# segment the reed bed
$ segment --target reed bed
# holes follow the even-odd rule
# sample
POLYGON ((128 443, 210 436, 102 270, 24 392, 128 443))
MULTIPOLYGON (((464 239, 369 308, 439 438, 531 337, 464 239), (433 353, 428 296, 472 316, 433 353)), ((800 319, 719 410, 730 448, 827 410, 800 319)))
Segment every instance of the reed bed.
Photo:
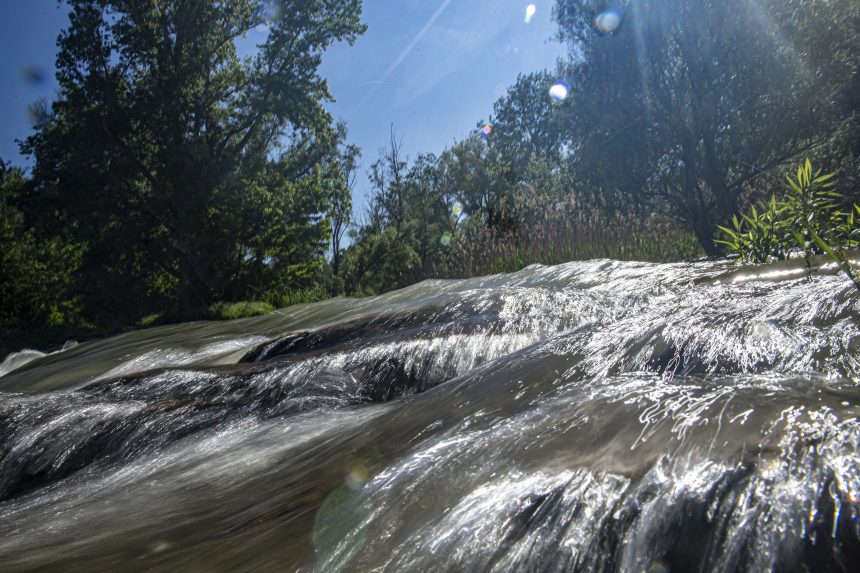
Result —
POLYGON ((558 204, 547 207, 533 204, 527 209, 511 210, 512 219, 521 223, 504 233, 492 233, 477 224, 457 234, 443 265, 438 271, 438 276, 467 277, 506 272, 513 272, 535 263, 551 265, 580 260, 588 260, 601 258, 655 262, 666 262, 695 259, 705 255, 695 236, 677 224, 657 216, 609 215, 577 208, 574 204, 558 204))

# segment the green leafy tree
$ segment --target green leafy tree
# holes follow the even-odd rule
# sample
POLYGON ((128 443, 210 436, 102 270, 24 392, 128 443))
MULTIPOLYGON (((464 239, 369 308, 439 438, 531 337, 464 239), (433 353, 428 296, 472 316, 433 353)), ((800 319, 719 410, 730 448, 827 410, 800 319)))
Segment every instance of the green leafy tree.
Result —
POLYGON ((48 117, 23 147, 36 158, 34 194, 55 213, 42 226, 58 223, 86 248, 82 271, 86 278, 85 309, 100 323, 125 322, 147 312, 169 306, 207 305, 214 300, 246 296, 306 272, 300 265, 319 265, 318 233, 330 232, 325 217, 328 202, 320 172, 340 142, 322 102, 331 98, 325 80, 317 73, 323 51, 336 41, 352 41, 365 29, 360 22, 360 0, 224 0, 70 0, 70 23, 58 40, 57 75, 61 89, 48 117), (264 37, 254 56, 240 57, 236 43, 251 33, 264 37))
POLYGON ((80 246, 63 241, 59 236, 44 240, 28 221, 26 199, 29 183, 20 169, 11 167, 0 159, 0 302, 0 330, 75 325, 80 319, 77 298, 73 292, 74 276, 80 263, 80 246))
POLYGON ((551 86, 557 81, 558 75, 543 69, 543 71, 520 75, 514 84, 508 88, 507 93, 496 101, 489 124, 493 127, 488 139, 498 154, 506 160, 517 173, 524 173, 529 162, 534 159, 559 166, 563 153, 567 127, 564 122, 568 118, 562 112, 564 103, 556 103, 551 100, 549 93, 551 86))
POLYGON ((835 125, 825 143, 814 152, 827 170, 835 171, 845 193, 852 201, 860 202, 860 36, 857 32, 860 27, 860 3, 853 0, 785 0, 776 7, 787 16, 781 18, 781 32, 790 43, 794 56, 802 60, 805 73, 815 78, 816 100, 813 105, 816 114, 824 112, 828 115, 826 125, 835 125))
MULTIPOLYGON (((360 154, 360 149, 354 145, 347 145, 341 150, 333 167, 326 178, 329 185, 329 208, 331 223, 331 251, 332 259, 331 263, 332 273, 335 278, 340 277, 340 264, 342 253, 342 243, 351 221, 353 212, 352 201, 352 194, 354 190, 360 154)), ((342 288, 342 284, 335 289, 336 294, 342 288)))
POLYGON ((378 293, 405 286, 435 275, 441 266, 458 216, 453 215, 456 197, 449 187, 441 160, 433 154, 422 154, 411 163, 402 153, 402 142, 392 129, 391 146, 381 151, 381 156, 371 167, 368 175, 373 190, 364 222, 352 229, 352 245, 344 252, 343 277, 347 292, 362 294, 378 293))
POLYGON ((440 160, 446 181, 445 185, 461 204, 470 217, 479 217, 491 228, 504 229, 517 224, 506 216, 504 206, 505 198, 510 196, 515 186, 516 174, 509 162, 493 145, 486 143, 478 133, 472 133, 469 137, 455 144, 441 155, 440 160))
POLYGON ((743 0, 668 0, 619 3, 622 25, 612 33, 595 28, 595 18, 605 3, 588 0, 575 2, 558 1, 555 12, 562 38, 570 44, 572 59, 571 147, 577 149, 577 171, 603 192, 660 207, 692 228, 707 253, 718 254, 711 238, 716 225, 729 219, 756 186, 766 187, 761 177, 829 137, 839 113, 821 94, 814 62, 793 51, 793 39, 784 36, 789 23, 798 23, 806 34, 819 34, 802 20, 825 8, 821 2, 747 2, 743 0))

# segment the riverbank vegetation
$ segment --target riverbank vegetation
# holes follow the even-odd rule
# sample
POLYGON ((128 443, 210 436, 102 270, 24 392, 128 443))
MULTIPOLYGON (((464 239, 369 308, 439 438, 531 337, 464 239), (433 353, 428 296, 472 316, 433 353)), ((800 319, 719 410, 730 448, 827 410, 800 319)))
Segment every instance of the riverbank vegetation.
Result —
MULTIPOLYGON (((782 256, 790 235, 766 233, 790 213, 790 197, 781 199, 783 174, 806 158, 839 178, 843 195, 826 198, 830 215, 809 227, 824 243, 856 213, 847 209, 860 198, 860 6, 853 0, 662 0, 658 2, 557 2, 554 13, 559 39, 569 47, 569 57, 554 68, 522 74, 468 136, 437 154, 404 155, 402 139, 410 135, 393 127, 387 148, 360 168, 362 151, 349 143, 348 129, 326 113, 323 103, 332 96, 318 70, 322 53, 335 42, 353 42, 363 31, 360 0, 262 3, 255 0, 175 2, 70 0, 71 20, 59 39, 57 100, 33 106, 34 134, 21 144, 35 165, 29 173, 3 162, 0 174, 0 350, 18 349, 28 333, 59 342, 69 332, 110 332, 125 327, 192 318, 227 317, 333 296, 375 294, 429 278, 470 276, 595 257, 665 261, 736 252, 753 261, 782 256), (237 56, 236 40, 260 25, 269 30, 266 40, 250 60, 237 56), (371 187, 366 211, 352 208, 356 178, 367 176, 371 187), (747 246, 731 245, 754 229, 747 246)), ((803 249, 822 250, 814 234, 806 233, 803 249)), ((837 245, 858 240, 852 229, 837 245)))
POLYGON ((732 227, 718 226, 725 237, 715 241, 724 245, 744 263, 762 263, 785 260, 795 253, 803 254, 808 266, 813 255, 828 255, 860 291, 860 280, 844 252, 860 247, 860 204, 847 205, 843 194, 838 191, 834 173, 825 174, 814 170, 809 158, 797 169, 795 176, 788 175, 786 189, 779 199, 774 195, 766 202, 751 207, 749 213, 732 216, 732 227))

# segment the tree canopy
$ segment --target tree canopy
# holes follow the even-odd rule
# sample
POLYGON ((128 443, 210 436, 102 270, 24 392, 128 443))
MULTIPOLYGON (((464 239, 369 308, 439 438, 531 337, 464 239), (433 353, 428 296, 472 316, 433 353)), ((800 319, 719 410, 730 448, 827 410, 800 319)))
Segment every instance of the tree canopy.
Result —
POLYGON ((124 321, 129 299, 154 309, 172 305, 201 305, 248 295, 251 288, 262 291, 307 283, 324 259, 330 231, 327 215, 330 198, 324 179, 346 132, 336 129, 321 102, 332 99, 325 80, 317 73, 323 51, 336 41, 352 42, 365 29, 360 20, 360 0, 315 0, 263 2, 251 0, 135 0, 129 1, 71 0, 70 26, 60 36, 56 71, 61 90, 48 115, 23 147, 36 157, 33 195, 53 215, 41 224, 47 227, 58 221, 84 249, 85 303, 89 315, 104 321, 124 321), (240 56, 237 42, 253 31, 263 31, 265 38, 253 56, 240 56))
POLYGON ((601 30, 597 20, 605 3, 593 1, 571 2, 560 0, 555 9, 560 38, 569 43, 572 59, 569 75, 574 88, 567 126, 581 183, 609 196, 620 195, 634 202, 646 201, 661 207, 691 227, 708 253, 719 253, 712 240, 715 225, 728 220, 755 187, 765 187, 772 170, 826 142, 846 117, 846 102, 852 92, 851 57, 857 50, 857 13, 856 4, 842 0, 798 1, 694 0, 620 1, 616 14, 620 25, 614 30, 601 30), (828 50, 825 64, 809 50, 813 44, 828 50))

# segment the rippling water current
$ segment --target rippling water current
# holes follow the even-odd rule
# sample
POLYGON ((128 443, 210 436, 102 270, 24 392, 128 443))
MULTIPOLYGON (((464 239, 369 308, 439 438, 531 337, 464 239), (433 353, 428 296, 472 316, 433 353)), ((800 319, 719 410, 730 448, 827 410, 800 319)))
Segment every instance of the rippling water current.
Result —
POLYGON ((727 261, 658 265, 594 260, 465 281, 432 281, 369 300, 337 300, 287 309, 269 316, 225 323, 195 323, 136 332, 42 356, 0 377, 0 569, 83 571, 755 571, 852 570, 860 563, 860 386, 860 298, 847 280, 830 272, 807 273, 795 263, 738 273, 727 261))

